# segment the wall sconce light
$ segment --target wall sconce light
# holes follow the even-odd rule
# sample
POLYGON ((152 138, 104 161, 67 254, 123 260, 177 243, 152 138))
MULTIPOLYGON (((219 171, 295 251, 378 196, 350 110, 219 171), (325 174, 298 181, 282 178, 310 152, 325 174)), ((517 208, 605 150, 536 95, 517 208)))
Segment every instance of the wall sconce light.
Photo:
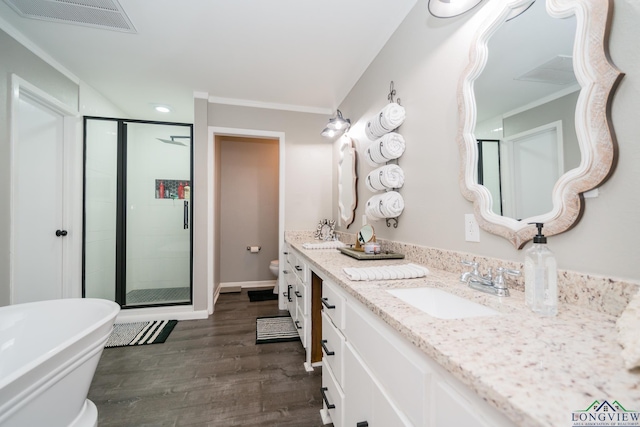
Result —
POLYGON ((448 18, 460 15, 466 12, 479 4, 483 0, 429 0, 428 7, 430 14, 438 18, 448 18))
POLYGON ((321 133, 322 136, 330 138, 343 133, 349 129, 351 124, 350 119, 344 119, 340 110, 337 110, 336 117, 330 119, 326 127, 321 133))

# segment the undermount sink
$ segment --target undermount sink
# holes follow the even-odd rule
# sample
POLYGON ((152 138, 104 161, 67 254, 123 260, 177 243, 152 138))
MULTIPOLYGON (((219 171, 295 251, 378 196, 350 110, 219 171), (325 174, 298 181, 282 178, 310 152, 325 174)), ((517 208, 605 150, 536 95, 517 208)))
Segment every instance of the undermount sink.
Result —
POLYGON ((456 319, 472 317, 499 315, 498 311, 485 306, 436 288, 410 288, 408 289, 398 289, 386 290, 391 294, 412 306, 434 317, 442 319, 456 319))

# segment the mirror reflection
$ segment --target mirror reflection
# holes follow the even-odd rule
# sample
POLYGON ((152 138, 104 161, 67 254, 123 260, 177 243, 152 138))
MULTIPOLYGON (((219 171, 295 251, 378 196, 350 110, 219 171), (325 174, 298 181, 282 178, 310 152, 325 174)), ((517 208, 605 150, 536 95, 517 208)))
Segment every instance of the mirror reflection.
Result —
POLYGON ((495 214, 519 220, 543 215, 553 210, 552 194, 554 186, 563 173, 580 166, 581 154, 575 127, 575 110, 580 88, 573 70, 573 48, 576 31, 576 15, 561 19, 552 17, 547 13, 544 0, 537 0, 522 14, 503 23, 488 41, 488 59, 485 67, 473 85, 478 113, 474 133, 478 146, 477 183, 486 187, 492 195, 491 209, 495 214))
MULTIPOLYGON (((511 0, 504 2, 489 2, 484 5, 491 10, 471 46, 468 65, 460 76, 458 104, 460 115, 457 141, 460 149, 460 183, 463 196, 474 203, 474 210, 480 227, 491 233, 504 237, 519 249, 537 233, 528 222, 544 222, 547 237, 564 232, 575 225, 583 210, 582 193, 596 188, 609 177, 616 158, 616 146, 608 113, 611 97, 623 75, 610 61, 608 50, 609 24, 612 12, 611 3, 600 0, 539 0, 522 14, 508 21, 515 8, 531 4, 531 0, 511 0), (534 175, 525 177, 535 183, 544 175, 561 174, 552 189, 553 209, 537 215, 526 211, 527 203, 521 203, 516 199, 535 192, 528 190, 519 190, 521 175, 526 168, 514 160, 513 149, 503 154, 503 141, 511 139, 517 144, 541 137, 540 133, 553 142, 558 150, 548 149, 553 162, 546 166, 533 166, 534 175), (509 119, 518 117, 527 110, 533 118, 555 109, 550 106, 551 101, 565 101, 573 106, 572 96, 578 100, 565 117, 546 117, 539 122, 527 117, 524 126, 508 124, 509 119), (515 30, 502 38, 504 44, 511 47, 499 62, 496 58, 501 50, 496 44, 507 27, 528 27, 528 36, 518 37, 515 30), (491 77, 504 69, 512 69, 512 73, 502 77, 499 84, 485 89, 478 79, 491 77), (515 80, 522 81, 532 98, 522 98, 516 85, 506 88, 515 80), (487 157, 493 151, 495 157, 479 163, 478 138, 487 157), (539 47, 559 46, 567 45, 541 56, 539 47), (517 210, 507 215, 506 206, 518 206, 518 202, 524 206, 521 214, 517 210), (545 21, 527 24, 527 20, 540 15, 544 9, 545 21), (517 103, 492 109, 493 104, 516 99, 517 103), (566 131, 576 129, 578 148, 568 142, 575 137, 566 131), (497 214, 494 210, 494 198, 502 204, 495 209, 505 215, 497 214), (483 168, 483 185, 479 185, 478 172, 483 168), (552 84, 548 80, 561 81, 564 76, 565 84, 552 84), (494 196, 488 189, 492 186, 498 187, 494 196), (509 202, 507 194, 514 194, 515 200, 509 202), (490 171, 492 165, 498 164, 492 175, 490 171), (490 56, 492 64, 484 71, 490 56), (507 172, 516 178, 506 179, 507 172), (575 40, 575 46, 570 49, 571 40, 575 40), (576 79, 582 87, 577 91, 576 79), (574 73, 568 72, 570 63, 574 73)), ((530 205, 542 207, 545 202, 535 199, 530 205)))
POLYGON ((357 235, 357 241, 356 248, 358 248, 369 242, 375 242, 375 235, 373 227, 370 225, 364 225, 359 231, 357 235))
POLYGON ((348 136, 343 136, 341 140, 342 141, 338 171, 338 207, 341 218, 347 229, 354 220, 355 210, 357 203, 356 182, 357 184, 356 161, 356 155, 353 146, 353 141, 348 136))

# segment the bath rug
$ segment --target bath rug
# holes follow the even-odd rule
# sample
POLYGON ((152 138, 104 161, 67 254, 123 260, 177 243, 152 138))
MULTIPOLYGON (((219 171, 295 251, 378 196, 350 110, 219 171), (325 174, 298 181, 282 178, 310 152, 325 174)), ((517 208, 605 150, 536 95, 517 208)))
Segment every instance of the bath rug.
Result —
POLYGON ((164 343, 178 322, 177 320, 160 320, 158 321, 152 321, 129 323, 115 324, 114 329, 107 341, 104 348, 116 347, 135 346, 140 345, 164 343))
POLYGON ((299 334, 291 317, 287 315, 283 316, 261 317, 256 318, 256 344, 283 342, 294 341, 299 340, 299 334))
POLYGON ((262 290, 248 291, 247 293, 251 302, 261 301, 276 300, 278 299, 278 293, 273 293, 273 289, 268 289, 266 290, 262 290))

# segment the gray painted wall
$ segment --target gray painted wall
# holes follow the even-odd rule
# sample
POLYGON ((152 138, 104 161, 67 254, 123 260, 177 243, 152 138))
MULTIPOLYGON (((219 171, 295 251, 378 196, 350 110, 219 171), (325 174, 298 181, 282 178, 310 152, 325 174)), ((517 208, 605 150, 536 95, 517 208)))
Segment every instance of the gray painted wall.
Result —
POLYGON ((274 280, 273 276, 269 269, 269 263, 278 258, 279 243, 278 239, 279 141, 266 139, 219 137, 216 143, 220 145, 220 239, 220 282, 241 282, 274 280), (247 246, 260 246, 261 250, 257 254, 247 251, 247 246))
POLYGON ((577 135, 575 131, 575 108, 579 92, 575 92, 545 104, 505 118, 503 122, 503 133, 505 138, 558 120, 562 120, 562 131, 564 155, 564 170, 568 171, 579 166, 581 158, 577 135))
MULTIPOLYGON (((401 192, 407 205, 396 229, 386 227, 383 222, 374 223, 377 235, 381 238, 517 261, 523 261, 524 252, 515 249, 507 240, 481 230, 480 244, 464 241, 464 213, 472 213, 472 204, 461 195, 458 181, 459 155, 456 139, 458 122, 457 93, 458 78, 468 61, 470 44, 487 13, 487 3, 460 17, 443 20, 429 16, 426 0, 420 0, 339 107, 345 117, 351 118, 353 125, 351 135, 362 143, 365 139, 363 128, 365 121, 385 105, 390 80, 394 80, 396 91, 407 111, 407 119, 400 129, 407 142, 407 148, 399 163, 405 172, 405 185, 401 192)), ((612 100, 611 115, 619 146, 619 159, 612 177, 599 188, 599 197, 585 200, 584 215, 576 227, 565 233, 549 238, 549 245, 556 254, 559 268, 640 281, 640 229, 638 218, 640 211, 640 174, 637 169, 640 162, 640 122, 637 118, 640 110, 640 50, 636 47, 640 35, 640 4, 634 1, 615 0, 610 41, 611 59, 626 74, 612 100)), ((370 195, 361 178, 358 185, 359 203, 354 226, 359 227, 365 201, 370 195)), ((337 171, 338 147, 334 146, 333 210, 337 210, 337 171)), ((358 173, 362 178, 372 169, 364 162, 359 162, 358 173)))
POLYGON ((78 110, 79 86, 25 48, 6 33, 0 30, 0 50, 2 59, 0 61, 0 113, 0 199, 4 201, 0 206, 0 306, 9 304, 9 247, 10 225, 10 206, 8 202, 10 195, 9 143, 10 139, 10 118, 9 114, 10 102, 11 74, 16 74, 23 79, 43 90, 74 110, 78 110))
POLYGON ((215 104, 209 104, 208 126, 280 132, 285 132, 285 230, 310 230, 315 228, 321 219, 332 218, 337 209, 332 210, 332 190, 331 186, 332 162, 332 142, 319 135, 330 117, 317 114, 215 104))

